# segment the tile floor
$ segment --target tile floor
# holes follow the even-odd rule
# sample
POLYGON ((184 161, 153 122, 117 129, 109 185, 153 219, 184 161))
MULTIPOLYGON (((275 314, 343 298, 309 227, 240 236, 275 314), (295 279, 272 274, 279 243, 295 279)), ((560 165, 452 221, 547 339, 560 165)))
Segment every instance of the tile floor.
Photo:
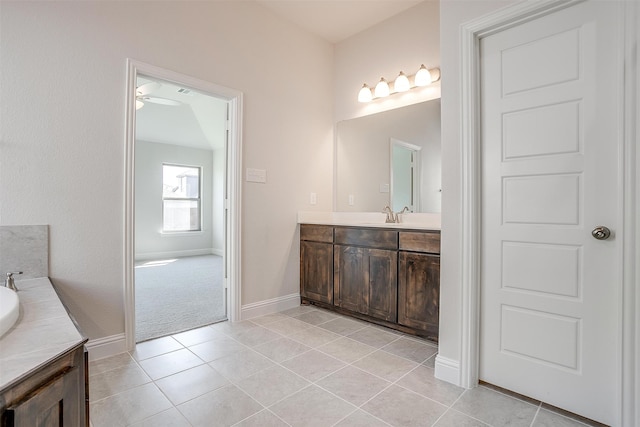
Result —
POLYGON ((313 307, 302 306, 287 311, 233 324, 225 322, 139 344, 134 352, 90 362, 90 398, 91 422, 94 427, 136 426, 171 427, 194 426, 367 426, 440 426, 466 427, 471 426, 585 426, 579 422, 526 401, 515 398, 483 386, 470 390, 465 390, 434 378, 433 369, 437 347, 429 342, 313 307))

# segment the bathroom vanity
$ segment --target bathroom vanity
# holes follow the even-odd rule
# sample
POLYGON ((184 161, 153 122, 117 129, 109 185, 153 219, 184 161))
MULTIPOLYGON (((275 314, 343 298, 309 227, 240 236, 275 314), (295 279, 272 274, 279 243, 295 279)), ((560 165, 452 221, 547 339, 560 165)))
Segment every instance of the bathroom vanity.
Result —
POLYGON ((432 229, 403 228, 402 224, 356 226, 300 223, 300 291, 302 304, 313 304, 399 330, 421 336, 433 341, 438 341, 439 318, 440 268, 440 231, 432 229))
POLYGON ((74 322, 62 304, 48 278, 15 281, 19 291, 21 315, 16 325, 0 338, 0 426, 11 427, 65 426, 70 427, 88 426, 88 396, 86 339, 80 334, 74 322))

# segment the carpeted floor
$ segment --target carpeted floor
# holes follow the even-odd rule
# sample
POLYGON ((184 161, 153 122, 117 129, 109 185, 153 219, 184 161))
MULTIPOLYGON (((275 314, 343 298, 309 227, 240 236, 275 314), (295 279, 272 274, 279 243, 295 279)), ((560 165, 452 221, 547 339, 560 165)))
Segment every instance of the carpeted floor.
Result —
POLYGON ((211 255, 196 256, 152 261, 136 262, 135 272, 136 312, 136 342, 139 342, 210 324, 226 318, 224 299, 222 257, 211 255))

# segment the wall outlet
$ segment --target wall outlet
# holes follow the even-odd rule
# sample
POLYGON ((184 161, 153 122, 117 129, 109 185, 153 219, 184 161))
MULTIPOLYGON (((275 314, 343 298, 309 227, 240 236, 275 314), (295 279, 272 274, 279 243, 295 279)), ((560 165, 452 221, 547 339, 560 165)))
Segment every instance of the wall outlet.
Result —
POLYGON ((310 194, 310 204, 312 205, 316 205, 317 203, 317 194, 313 192, 311 193, 310 194))
POLYGON ((379 192, 382 193, 389 193, 390 191, 390 185, 388 184, 380 184, 379 188, 379 192))
POLYGON ((351 193, 348 197, 348 204, 349 206, 353 206, 355 204, 354 199, 354 195, 351 195, 351 193))

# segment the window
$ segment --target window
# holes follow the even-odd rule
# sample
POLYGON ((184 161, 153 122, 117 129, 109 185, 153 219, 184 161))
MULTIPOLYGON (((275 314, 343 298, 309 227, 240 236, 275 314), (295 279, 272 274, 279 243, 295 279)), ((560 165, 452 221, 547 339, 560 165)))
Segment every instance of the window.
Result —
POLYGON ((195 167, 167 164, 163 164, 163 232, 201 231, 201 196, 200 185, 201 167, 195 167))

